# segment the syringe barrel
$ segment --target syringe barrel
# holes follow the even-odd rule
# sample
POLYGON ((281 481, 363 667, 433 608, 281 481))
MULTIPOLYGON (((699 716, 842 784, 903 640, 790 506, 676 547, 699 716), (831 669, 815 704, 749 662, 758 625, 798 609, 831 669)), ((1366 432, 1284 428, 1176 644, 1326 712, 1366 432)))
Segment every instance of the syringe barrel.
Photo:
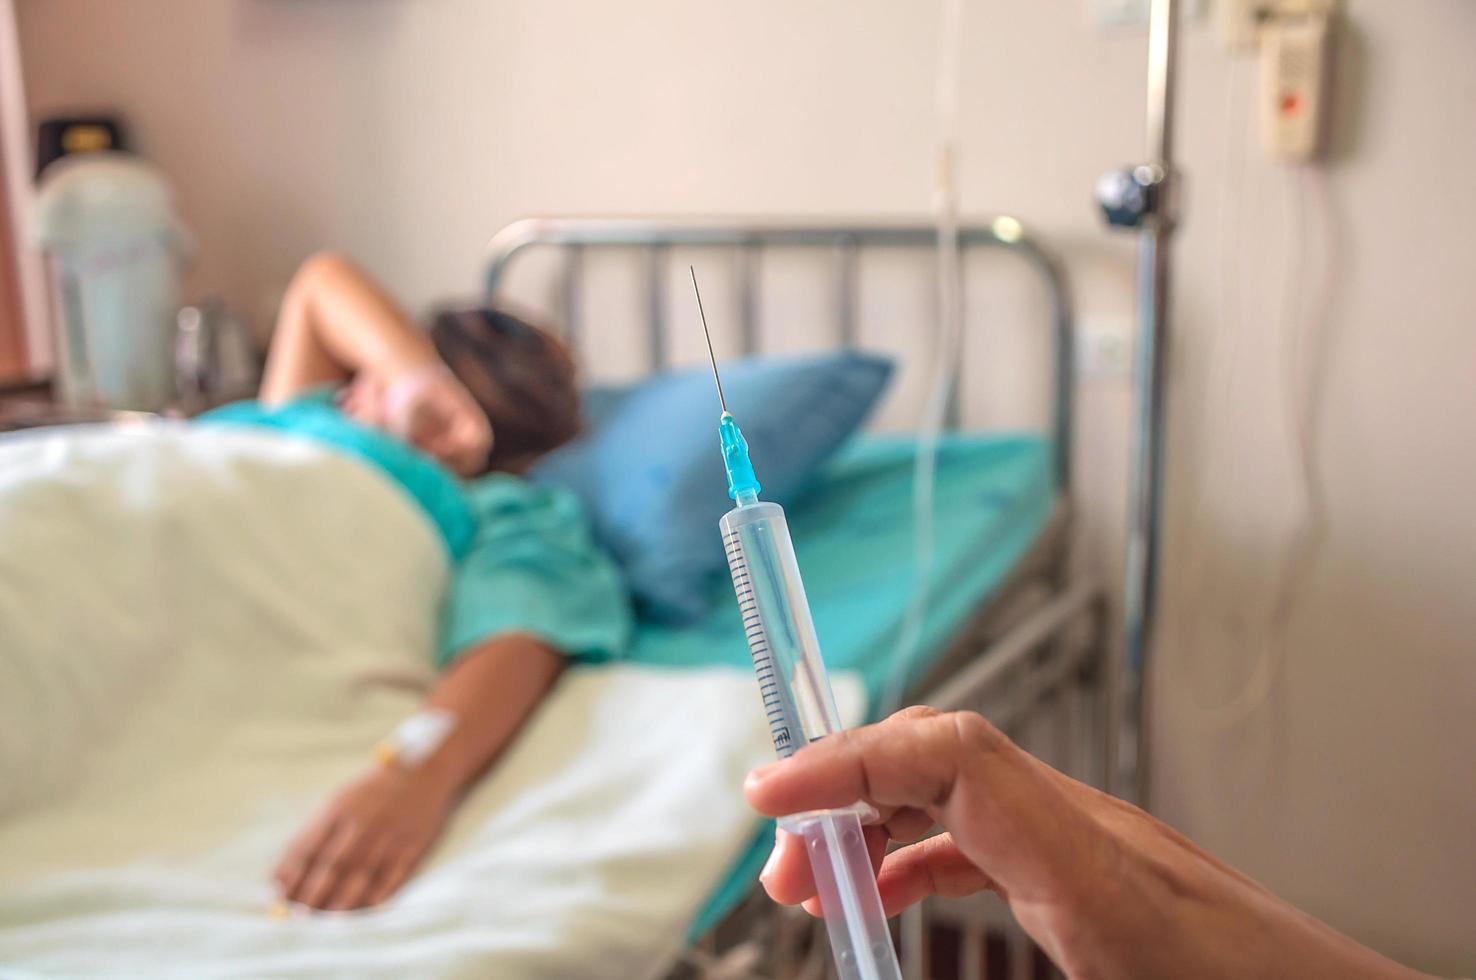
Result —
MULTIPOLYGON (((842 729, 823 661, 783 509, 774 503, 753 501, 751 494, 721 520, 721 531, 776 753, 783 759, 812 741, 842 729)), ((847 808, 792 815, 779 824, 804 839, 840 977, 844 980, 900 980, 901 973, 886 922, 858 814, 868 806, 861 804, 847 808)))
POLYGON ((859 815, 854 808, 801 814, 782 819, 779 824, 804 842, 821 905, 840 980, 901 980, 901 973, 876 882, 859 815))
POLYGON ((821 654, 783 509, 773 502, 759 502, 733 508, 721 521, 721 532, 776 752, 783 759, 811 741, 840 730, 841 725, 821 654))

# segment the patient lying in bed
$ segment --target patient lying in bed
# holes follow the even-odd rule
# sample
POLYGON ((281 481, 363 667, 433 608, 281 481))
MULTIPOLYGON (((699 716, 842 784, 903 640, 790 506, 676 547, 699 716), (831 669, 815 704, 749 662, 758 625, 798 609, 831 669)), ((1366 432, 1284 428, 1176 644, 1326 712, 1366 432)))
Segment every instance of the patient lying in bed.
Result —
POLYGON ((320 255, 303 264, 284 300, 258 402, 232 405, 204 417, 207 424, 263 426, 324 443, 374 469, 410 496, 439 533, 453 564, 436 658, 444 672, 424 707, 454 722, 434 753, 417 765, 390 756, 369 760, 359 776, 337 790, 287 847, 272 875, 285 899, 324 909, 352 909, 380 903, 400 887, 436 840, 459 798, 507 745, 569 659, 602 660, 619 656, 628 642, 631 618, 616 568, 594 546, 573 496, 533 485, 518 475, 578 431, 579 405, 571 358, 557 339, 506 314, 489 310, 440 314, 428 334, 420 332, 364 274, 340 256, 320 255))

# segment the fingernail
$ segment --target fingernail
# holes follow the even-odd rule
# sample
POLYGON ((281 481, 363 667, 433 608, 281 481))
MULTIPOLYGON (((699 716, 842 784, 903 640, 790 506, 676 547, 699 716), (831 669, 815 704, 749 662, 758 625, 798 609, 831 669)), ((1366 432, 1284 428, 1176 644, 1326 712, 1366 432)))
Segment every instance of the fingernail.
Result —
POLYGON ((775 871, 780 853, 777 838, 775 844, 759 876, 761 881, 766 881, 775 871))
POLYGON ((751 770, 747 776, 746 781, 750 786, 761 782, 765 780, 778 768, 779 762, 764 765, 751 770))

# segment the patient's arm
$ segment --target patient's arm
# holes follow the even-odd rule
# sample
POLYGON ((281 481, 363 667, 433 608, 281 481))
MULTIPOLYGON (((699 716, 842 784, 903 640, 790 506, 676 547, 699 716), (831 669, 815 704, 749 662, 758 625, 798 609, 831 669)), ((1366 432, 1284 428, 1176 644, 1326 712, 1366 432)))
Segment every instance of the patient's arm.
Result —
POLYGON ((322 909, 353 909, 379 903, 398 889, 437 838, 458 798, 496 758, 545 694, 561 669, 563 658, 540 640, 525 634, 502 634, 464 654, 448 671, 432 693, 425 707, 449 710, 459 722, 430 760, 415 768, 375 764, 337 793, 290 845, 273 875, 285 898, 322 909))
POLYGON ((441 363, 433 345, 383 290, 349 260, 334 253, 318 253, 303 263, 290 284, 282 304, 271 345, 259 399, 267 405, 279 405, 315 385, 342 383, 359 374, 383 385, 441 363))
POLYGON ((493 435, 487 415, 444 364, 430 339, 415 327, 388 295, 346 258, 324 252, 305 261, 293 279, 282 305, 258 399, 269 407, 278 405, 317 385, 353 382, 340 393, 339 408, 362 424, 387 431, 437 459, 461 476, 474 476, 484 470, 493 435))

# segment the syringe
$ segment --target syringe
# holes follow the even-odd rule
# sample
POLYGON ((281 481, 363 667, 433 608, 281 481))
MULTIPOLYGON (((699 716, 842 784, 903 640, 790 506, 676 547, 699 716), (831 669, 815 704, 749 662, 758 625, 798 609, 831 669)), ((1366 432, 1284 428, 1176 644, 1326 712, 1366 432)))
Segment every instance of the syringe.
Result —
MULTIPOLYGON (((697 297, 722 412, 718 431, 732 500, 738 505, 720 520, 721 533, 775 751, 785 759, 806 744, 842 729, 820 650, 783 509, 775 503, 758 501, 760 486, 749 457, 747 443, 727 407, 698 290, 697 297)), ((817 811, 788 816, 778 821, 781 828, 804 839, 840 980, 900 980, 901 974, 862 830, 862 817, 875 816, 869 805, 859 803, 845 809, 817 811)))

